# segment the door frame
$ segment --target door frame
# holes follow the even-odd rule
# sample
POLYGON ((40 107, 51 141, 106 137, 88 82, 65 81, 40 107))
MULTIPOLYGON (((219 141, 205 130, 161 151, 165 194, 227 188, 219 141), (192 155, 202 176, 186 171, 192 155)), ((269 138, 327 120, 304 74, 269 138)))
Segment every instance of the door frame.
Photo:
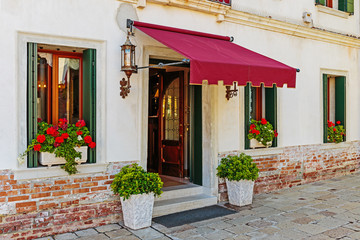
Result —
MULTIPOLYGON (((217 101, 217 94, 218 86, 210 86, 206 84, 203 84, 202 89, 202 158, 202 185, 207 193, 217 197, 218 187, 218 180, 216 176, 216 168, 218 165, 218 147, 216 135, 217 130, 216 123, 217 101), (211 126, 215 126, 216 129, 211 129, 211 126), (215 104, 207 104, 212 101, 215 104)), ((138 111, 139 126, 138 131, 140 165, 146 169, 147 169, 148 122, 148 104, 149 70, 147 69, 138 72, 139 85, 138 86, 141 91, 138 95, 139 113, 138 111)), ((183 58, 183 56, 168 48, 159 46, 144 45, 142 47, 143 53, 138 65, 148 66, 150 58, 168 59, 169 60, 178 61, 183 58)), ((150 44, 157 44, 153 40, 150 44)), ((149 42, 148 39, 144 42, 149 42)))

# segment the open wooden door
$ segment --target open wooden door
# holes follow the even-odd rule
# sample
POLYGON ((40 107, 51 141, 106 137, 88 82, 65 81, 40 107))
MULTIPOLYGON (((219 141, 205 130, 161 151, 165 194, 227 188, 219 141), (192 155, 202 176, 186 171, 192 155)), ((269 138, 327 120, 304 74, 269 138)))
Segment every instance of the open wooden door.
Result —
POLYGON ((163 72, 160 81, 160 102, 159 133, 160 159, 158 172, 161 174, 179 177, 184 177, 184 100, 184 71, 177 71, 175 72, 163 72))

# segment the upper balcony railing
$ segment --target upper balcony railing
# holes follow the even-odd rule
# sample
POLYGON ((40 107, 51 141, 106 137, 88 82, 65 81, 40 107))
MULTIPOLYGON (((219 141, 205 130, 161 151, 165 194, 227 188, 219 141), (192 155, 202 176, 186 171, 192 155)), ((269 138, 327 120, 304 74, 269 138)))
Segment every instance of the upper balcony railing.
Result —
POLYGON ((220 3, 226 5, 231 6, 231 0, 208 0, 210 1, 220 3))

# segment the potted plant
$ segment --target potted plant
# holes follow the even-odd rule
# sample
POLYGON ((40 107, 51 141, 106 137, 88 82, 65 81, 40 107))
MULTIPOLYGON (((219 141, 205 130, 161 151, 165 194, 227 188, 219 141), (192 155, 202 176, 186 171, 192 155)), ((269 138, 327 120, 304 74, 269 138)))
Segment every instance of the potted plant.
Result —
POLYGON ((87 153, 88 147, 95 148, 96 144, 91 137, 88 129, 85 125, 85 120, 80 120, 75 124, 68 124, 67 119, 59 119, 58 124, 56 125, 49 124, 38 119, 38 131, 36 137, 28 146, 25 152, 20 155, 20 159, 24 159, 28 152, 32 150, 40 152, 40 156, 39 160, 40 164, 50 166, 56 164, 65 164, 61 166, 69 175, 77 173, 76 165, 87 161, 87 153))
POLYGON ((328 133, 327 140, 329 142, 339 143, 343 141, 344 141, 345 131, 343 125, 339 125, 342 123, 339 121, 336 122, 337 126, 334 125, 336 124, 328 120, 328 124, 327 133, 328 133))
POLYGON ((265 119, 264 118, 259 121, 252 119, 251 120, 250 131, 249 129, 248 137, 250 140, 250 148, 269 147, 272 145, 272 142, 274 138, 278 136, 278 133, 273 128, 272 124, 265 119))
POLYGON ((142 167, 137 164, 131 164, 133 165, 128 165, 122 168, 120 172, 116 174, 111 186, 113 193, 120 196, 123 213, 124 225, 132 229, 139 229, 151 226, 151 222, 154 202, 154 196, 160 196, 162 192, 161 190, 163 183, 157 173, 147 173, 142 167))
POLYGON ((243 206, 248 205, 252 203, 253 195, 254 181, 258 178, 258 174, 259 170, 256 165, 253 161, 252 157, 242 153, 238 156, 227 156, 226 158, 222 158, 220 164, 217 168, 217 176, 221 178, 225 178, 228 192, 229 202, 230 204, 238 206, 243 206))

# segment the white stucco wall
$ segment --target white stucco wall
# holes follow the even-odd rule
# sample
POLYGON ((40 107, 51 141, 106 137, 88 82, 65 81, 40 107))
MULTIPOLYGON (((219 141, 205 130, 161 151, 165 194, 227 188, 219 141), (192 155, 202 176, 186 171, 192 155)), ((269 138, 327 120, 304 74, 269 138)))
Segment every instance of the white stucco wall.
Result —
MULTIPOLYGON (((0 169, 19 169, 16 158, 20 151, 25 150, 25 107, 24 86, 26 66, 26 59, 18 59, 26 56, 20 37, 25 36, 44 39, 44 43, 60 45, 73 42, 77 46, 99 48, 98 59, 101 63, 98 67, 97 81, 101 86, 97 105, 99 113, 97 148, 102 153, 98 159, 99 163, 140 160, 146 163, 147 143, 147 71, 131 76, 131 93, 125 100, 119 96, 119 82, 125 75, 120 72, 120 46, 125 40, 125 33, 120 30, 116 22, 116 13, 121 2, 112 0, 67 0, 59 1, 39 0, 35 1, 19 0, 0 0, 0 48, 1 52, 0 59, 1 82, 0 95, 0 109, 3 114, 0 120, 0 151, 2 155, 0 169)), ((145 8, 136 8, 140 21, 223 35, 231 35, 235 37, 235 43, 285 63, 293 67, 300 68, 301 72, 297 74, 297 89, 278 89, 278 117, 279 147, 307 144, 317 144, 322 142, 322 73, 333 73, 347 76, 347 141, 360 140, 359 117, 360 113, 357 104, 359 100, 359 66, 358 49, 279 33, 235 23, 226 22, 218 23, 215 15, 169 6, 148 3, 145 8)), ((241 87, 238 96, 227 101, 225 97, 225 87, 220 83, 215 90, 217 92, 214 107, 216 134, 217 151, 242 150, 244 145, 244 121, 243 116, 244 98, 243 87, 241 87)), ((263 15, 277 13, 280 17, 294 21, 299 17, 302 23, 301 17, 303 10, 316 11, 313 0, 299 1, 294 0, 286 1, 259 1, 260 9, 253 9, 242 1, 233 1, 233 8, 256 13, 263 15), (288 11, 279 11, 280 8, 288 11)), ((145 35, 137 31, 134 42, 137 46, 137 61, 139 65, 146 65, 145 52, 155 46, 164 47, 145 35)), ((341 29, 350 33, 358 33, 358 13, 343 20, 335 16, 325 16, 334 19, 325 21, 335 21, 332 27, 344 25, 341 29), (349 21, 349 26, 342 21, 349 21)), ((314 12, 314 21, 322 21, 320 14, 314 12)), ((169 54, 164 49, 163 54, 169 54)))
POLYGON ((332 9, 321 7, 317 7, 314 0, 258 0, 248 1, 232 0, 232 9, 242 11, 283 21, 311 27, 316 27, 331 30, 336 32, 347 33, 357 35, 360 33, 359 26, 360 7, 357 1, 354 1, 354 15, 348 16, 342 16, 341 11, 334 9, 336 10, 331 11, 332 9), (304 23, 302 17, 304 12, 308 12, 312 14, 313 23, 308 24, 304 23))

